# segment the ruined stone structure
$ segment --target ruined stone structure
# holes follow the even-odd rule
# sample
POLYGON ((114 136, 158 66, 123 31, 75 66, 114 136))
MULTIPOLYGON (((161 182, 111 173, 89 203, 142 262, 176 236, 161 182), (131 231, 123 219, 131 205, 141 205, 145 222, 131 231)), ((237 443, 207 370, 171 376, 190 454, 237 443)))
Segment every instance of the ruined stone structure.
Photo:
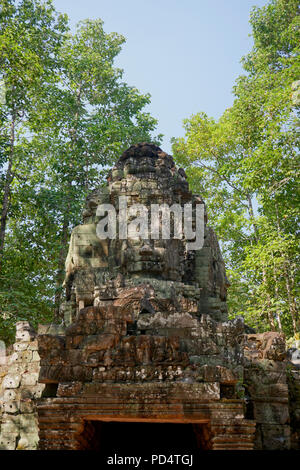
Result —
POLYGON ((214 231, 205 222, 204 245, 200 250, 187 251, 185 239, 120 239, 120 226, 114 239, 100 240, 95 230, 101 217, 96 214, 99 204, 112 204, 120 211, 119 196, 127 196, 128 208, 138 203, 148 207, 152 204, 204 204, 203 200, 190 192, 184 171, 176 168, 172 158, 155 145, 141 144, 131 147, 124 153, 110 173, 106 187, 98 188, 87 198, 82 224, 73 230, 66 262, 66 300, 61 309, 62 325, 40 325, 36 333, 26 322, 17 323, 17 335, 13 353, 2 368, 2 419, 0 446, 6 449, 105 449, 109 444, 109 432, 116 440, 118 433, 136 430, 135 446, 144 425, 154 426, 154 436, 162 434, 166 440, 165 426, 173 426, 172 443, 179 447, 188 435, 188 442, 194 449, 282 449, 299 448, 300 388, 300 369, 287 360, 283 335, 271 332, 256 335, 245 326, 242 317, 228 322, 226 303, 227 281, 224 264, 214 231))

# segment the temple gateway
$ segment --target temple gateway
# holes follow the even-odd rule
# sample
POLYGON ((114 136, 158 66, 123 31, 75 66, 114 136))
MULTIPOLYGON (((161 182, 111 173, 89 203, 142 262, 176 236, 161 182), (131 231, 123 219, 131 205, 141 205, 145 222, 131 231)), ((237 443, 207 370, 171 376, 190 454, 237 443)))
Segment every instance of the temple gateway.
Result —
MULTIPOLYGON (((161 445, 192 450, 238 449, 299 449, 300 415, 300 368, 287 359, 284 335, 273 332, 256 333, 245 325, 242 316, 228 321, 226 295, 229 284, 217 238, 212 228, 208 226, 204 202, 200 196, 191 194, 184 170, 176 168, 172 157, 153 144, 142 143, 133 146, 123 153, 109 174, 107 186, 95 189, 87 198, 81 224, 72 231, 66 263, 65 301, 61 307, 61 320, 59 324, 39 325, 37 331, 26 321, 16 323, 16 340, 11 354, 0 366, 0 399, 2 403, 0 449, 85 450, 121 449, 123 436, 130 435, 134 448, 160 449, 161 445), (97 226, 102 217, 96 212, 100 204, 112 204, 118 215, 120 196, 126 196, 128 209, 138 203, 148 208, 153 204, 201 206, 204 217, 204 239, 202 248, 188 251, 186 238, 123 238, 118 236, 118 223, 115 238, 98 238, 97 226), (151 441, 143 439, 145 429, 153 431, 151 441)), ((196 209, 192 214, 194 226, 196 209)))

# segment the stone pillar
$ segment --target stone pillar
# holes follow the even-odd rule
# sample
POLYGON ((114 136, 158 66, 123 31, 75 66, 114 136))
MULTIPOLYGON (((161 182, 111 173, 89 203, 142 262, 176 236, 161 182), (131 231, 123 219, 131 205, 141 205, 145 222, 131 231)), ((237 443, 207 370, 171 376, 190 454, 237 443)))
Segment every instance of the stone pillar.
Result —
POLYGON ((40 397, 45 386, 38 383, 39 368, 40 360, 38 353, 38 347, 36 339, 36 333, 28 322, 23 321, 16 324, 16 341, 13 347, 13 353, 7 359, 7 366, 6 374, 3 379, 0 393, 2 404, 2 419, 0 437, 0 450, 33 450, 37 449, 38 443, 38 426, 35 402, 36 398, 40 397))

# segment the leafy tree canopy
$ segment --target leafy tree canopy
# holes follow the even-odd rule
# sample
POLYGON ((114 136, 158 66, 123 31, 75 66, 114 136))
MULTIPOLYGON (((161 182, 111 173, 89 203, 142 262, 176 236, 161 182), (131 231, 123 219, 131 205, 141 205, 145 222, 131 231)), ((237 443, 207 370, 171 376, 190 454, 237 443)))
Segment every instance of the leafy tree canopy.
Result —
POLYGON ((221 240, 231 283, 228 297, 231 316, 243 315, 248 323, 261 331, 269 329, 283 331, 289 336, 296 334, 299 328, 299 317, 297 306, 299 273, 297 269, 299 254, 297 233, 299 198, 298 184, 299 170, 299 107, 293 98, 293 84, 300 78, 299 59, 300 33, 299 0, 271 0, 264 8, 253 8, 250 20, 254 45, 252 51, 241 60, 245 73, 238 78, 233 89, 235 99, 233 105, 225 111, 219 120, 209 118, 203 111, 184 120, 185 138, 173 139, 173 151, 177 162, 186 169, 192 188, 203 196, 207 203, 210 220, 221 240))
POLYGON ((51 0, 0 0, 0 81, 5 98, 0 107, 0 185, 1 203, 0 258, 0 331, 3 338, 13 338, 15 321, 27 319, 35 325, 39 322, 52 320, 58 313, 61 300, 64 263, 71 229, 80 222, 80 214, 85 195, 95 187, 103 183, 108 168, 127 147, 140 141, 150 141, 160 144, 162 135, 153 136, 158 122, 144 109, 150 102, 150 94, 143 94, 122 80, 123 71, 114 66, 114 61, 126 39, 117 33, 106 33, 101 19, 83 21, 78 25, 75 34, 70 33, 67 15, 57 14, 51 0))

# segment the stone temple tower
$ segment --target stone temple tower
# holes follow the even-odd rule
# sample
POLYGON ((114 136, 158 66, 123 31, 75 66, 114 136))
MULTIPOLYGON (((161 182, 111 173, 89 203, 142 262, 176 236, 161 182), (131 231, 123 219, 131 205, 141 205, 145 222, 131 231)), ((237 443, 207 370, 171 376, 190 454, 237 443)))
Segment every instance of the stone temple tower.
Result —
POLYGON ((38 445, 40 449, 98 449, 105 451, 113 447, 121 448, 124 435, 130 435, 133 448, 161 449, 162 445, 195 449, 286 449, 291 447, 291 435, 298 436, 290 425, 290 416, 296 416, 299 402, 292 408, 289 404, 284 337, 276 333, 253 334, 246 330, 242 317, 228 321, 226 302, 226 292, 229 285, 215 232, 208 226, 204 202, 200 197, 191 193, 183 170, 176 168, 172 157, 153 144, 142 143, 133 146, 123 153, 110 173, 106 185, 96 189, 88 196, 83 213, 83 223, 73 229, 66 264, 65 288, 66 299, 61 309, 62 325, 40 325, 36 336, 26 340, 31 348, 30 340, 36 341, 39 358, 37 384, 44 387, 31 401, 38 431, 38 445), (175 213, 171 213, 170 237, 126 237, 120 219, 125 200, 129 223, 135 220, 138 203, 145 219, 159 228, 162 224, 161 217, 151 217, 150 205, 185 207, 190 204, 192 208, 190 217, 191 227, 195 230, 197 207, 201 207, 203 218, 203 243, 200 249, 188 249, 189 237, 175 237, 175 213), (113 237, 100 239, 98 229, 105 216, 99 209, 104 204, 115 209, 115 228, 113 237), (145 426, 153 430, 151 443, 143 438, 145 426))
MULTIPOLYGON (((203 200, 190 192, 183 169, 177 169, 172 158, 155 145, 139 144, 131 147, 124 153, 110 173, 107 187, 97 189, 88 197, 83 215, 84 223, 73 230, 67 259, 65 284, 67 295, 67 300, 62 309, 67 323, 78 314, 78 309, 88 306, 105 306, 129 289, 135 288, 134 293, 138 290, 143 299, 143 313, 153 313, 157 311, 188 311, 198 317, 202 312, 209 315, 216 321, 227 321, 226 293, 228 282, 222 257, 214 231, 206 223, 206 215, 203 200), (203 205, 205 223, 203 248, 199 250, 186 250, 187 240, 175 238, 172 232, 172 220, 170 238, 151 239, 150 234, 147 239, 121 239, 119 226, 114 239, 100 240, 95 231, 100 218, 96 213, 99 204, 112 204, 119 216, 121 210, 119 206, 120 196, 126 198, 127 212, 133 205, 141 204, 150 210, 152 204, 178 205, 182 210, 186 204, 191 204, 194 209, 197 204, 203 205)), ((147 318, 137 309, 134 320, 138 325, 147 318)), ((150 213, 147 214, 149 225, 151 224, 150 213)))

